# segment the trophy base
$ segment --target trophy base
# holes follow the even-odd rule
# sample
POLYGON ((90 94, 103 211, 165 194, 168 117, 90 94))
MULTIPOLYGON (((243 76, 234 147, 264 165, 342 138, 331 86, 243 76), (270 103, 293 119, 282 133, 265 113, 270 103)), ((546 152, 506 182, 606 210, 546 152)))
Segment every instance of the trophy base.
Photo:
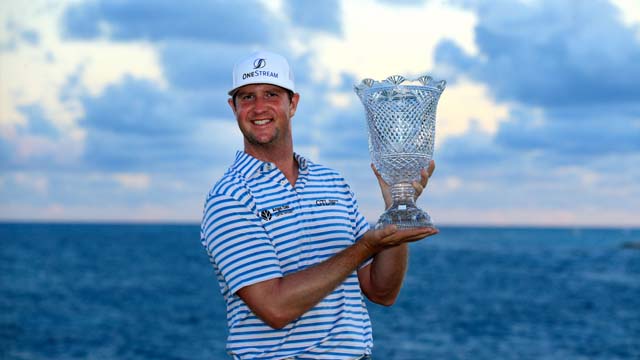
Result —
POLYGON ((374 229, 381 229, 389 225, 395 225, 399 229, 409 229, 423 227, 436 227, 432 221, 430 216, 424 211, 412 204, 407 205, 403 204, 398 205, 394 204, 381 215, 374 229))

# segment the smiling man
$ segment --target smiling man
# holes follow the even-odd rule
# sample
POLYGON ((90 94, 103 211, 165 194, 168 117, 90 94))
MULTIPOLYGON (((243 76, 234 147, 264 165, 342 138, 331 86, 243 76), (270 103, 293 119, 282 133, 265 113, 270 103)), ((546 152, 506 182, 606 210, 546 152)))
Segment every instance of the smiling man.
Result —
MULTIPOLYGON (((238 62, 233 68, 233 84, 228 101, 244 138, 244 151, 237 152, 235 161, 209 192, 205 204, 201 229, 201 239, 215 270, 222 295, 226 302, 229 333, 226 351, 235 359, 368 359, 373 346, 371 324, 362 294, 375 303, 391 306, 400 291, 407 265, 408 243, 438 233, 433 227, 398 231, 394 226, 372 231, 360 212, 350 187, 338 172, 313 162, 294 152, 291 127, 300 97, 295 91, 293 74, 285 57, 269 52, 257 52, 238 62)), ((433 169, 423 170, 421 182, 413 183, 418 195, 422 192, 433 169)), ((376 171, 386 205, 390 205, 387 186, 376 171)))

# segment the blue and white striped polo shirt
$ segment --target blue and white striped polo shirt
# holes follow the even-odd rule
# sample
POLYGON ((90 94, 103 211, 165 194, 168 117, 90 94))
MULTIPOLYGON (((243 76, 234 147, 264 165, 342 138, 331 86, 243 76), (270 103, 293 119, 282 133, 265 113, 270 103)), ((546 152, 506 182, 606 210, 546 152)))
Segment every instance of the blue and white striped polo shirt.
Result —
POLYGON ((297 359, 350 359, 371 352, 373 331, 355 271, 342 284, 313 308, 296 320, 280 330, 273 329, 258 318, 236 294, 239 289, 258 282, 283 276, 319 263, 352 244, 368 230, 369 225, 359 211, 353 194, 344 179, 334 170, 315 164, 296 154, 299 167, 299 176, 294 188, 275 165, 258 160, 243 152, 237 152, 234 164, 214 186, 208 195, 205 205, 201 230, 201 240, 215 269, 221 292, 227 304, 227 319, 229 331, 227 350, 236 359, 280 359, 290 357, 297 359))

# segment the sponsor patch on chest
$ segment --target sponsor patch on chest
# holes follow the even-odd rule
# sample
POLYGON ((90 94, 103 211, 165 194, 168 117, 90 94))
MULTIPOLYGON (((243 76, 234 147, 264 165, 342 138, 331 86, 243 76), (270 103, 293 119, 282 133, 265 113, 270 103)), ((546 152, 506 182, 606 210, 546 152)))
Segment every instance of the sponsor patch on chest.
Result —
POLYGON ((334 199, 319 199, 315 201, 316 206, 332 206, 337 204, 338 200, 334 199))
POLYGON ((265 221, 269 221, 275 217, 279 217, 293 212, 293 209, 288 205, 283 205, 275 207, 261 210, 258 215, 265 221))

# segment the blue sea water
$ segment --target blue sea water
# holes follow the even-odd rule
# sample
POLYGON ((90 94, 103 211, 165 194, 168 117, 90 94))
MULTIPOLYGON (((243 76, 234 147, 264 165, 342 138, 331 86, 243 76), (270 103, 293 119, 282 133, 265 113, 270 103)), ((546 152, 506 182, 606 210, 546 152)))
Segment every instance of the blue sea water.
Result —
MULTIPOLYGON (((411 245, 410 264, 404 287, 396 304, 390 308, 369 304, 374 330, 374 359, 640 359, 640 251, 624 247, 627 242, 640 241, 640 229, 551 229, 444 227, 438 236, 411 245)), ((199 241, 198 225, 0 224, 0 359, 227 359, 224 349, 226 335, 225 310, 211 266, 199 241)))

